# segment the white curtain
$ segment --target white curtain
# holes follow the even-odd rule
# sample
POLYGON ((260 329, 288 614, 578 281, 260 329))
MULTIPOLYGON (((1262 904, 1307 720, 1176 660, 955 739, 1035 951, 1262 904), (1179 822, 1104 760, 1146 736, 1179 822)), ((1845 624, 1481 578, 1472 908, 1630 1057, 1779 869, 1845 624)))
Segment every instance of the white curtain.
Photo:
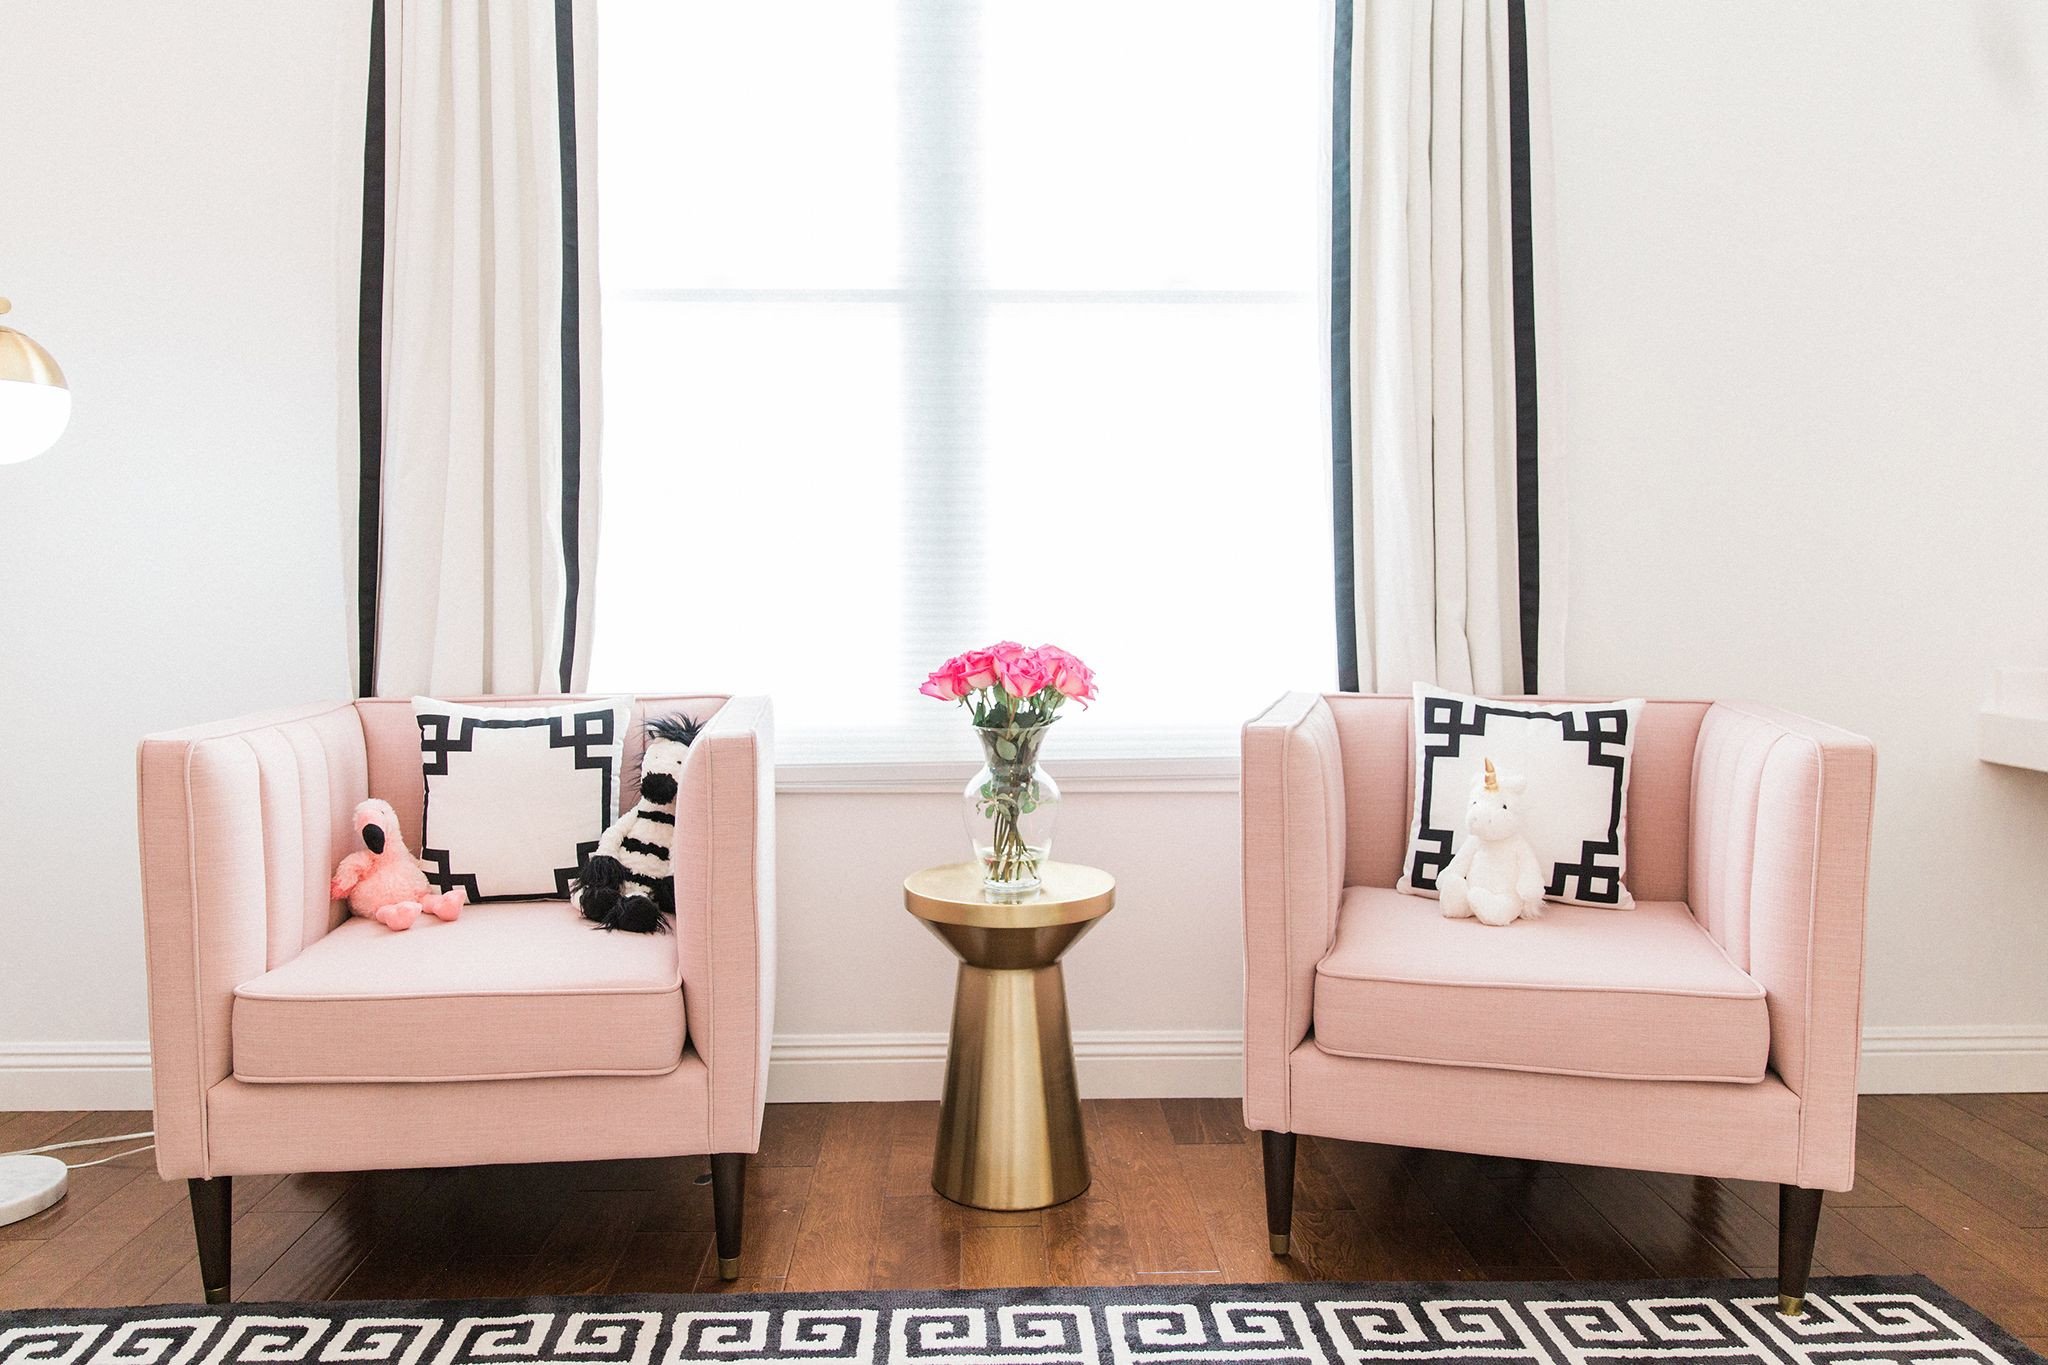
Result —
POLYGON ((379 390, 365 399, 358 565, 360 689, 373 694, 550 693, 580 688, 587 659, 597 511, 597 304, 590 78, 595 22, 588 4, 434 0, 380 0, 374 22, 366 185, 363 383, 379 390))
POLYGON ((1338 493, 1340 628, 1353 648, 1343 686, 1403 692, 1419 680, 1488 694, 1557 689, 1565 602, 1564 464, 1555 318, 1544 6, 1540 0, 1380 0, 1339 0, 1336 200, 1338 296, 1334 298, 1338 476, 1349 488, 1338 493))

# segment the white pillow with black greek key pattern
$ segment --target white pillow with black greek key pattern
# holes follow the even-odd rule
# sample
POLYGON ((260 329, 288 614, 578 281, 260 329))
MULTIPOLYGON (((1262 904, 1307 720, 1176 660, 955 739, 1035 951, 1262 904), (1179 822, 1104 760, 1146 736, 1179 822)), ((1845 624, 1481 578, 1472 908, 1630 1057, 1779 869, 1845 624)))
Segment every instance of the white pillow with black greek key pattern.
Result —
POLYGON ((1417 684, 1414 690, 1415 796, 1408 848, 1397 890, 1430 897, 1437 894, 1436 879, 1468 837, 1463 818, 1473 786, 1490 758, 1498 771, 1527 780, 1517 803, 1524 817, 1523 831, 1545 872, 1545 899, 1628 910, 1635 904, 1625 884, 1626 816, 1631 757, 1644 703, 1641 698, 1602 703, 1546 704, 1468 696, 1417 684))
POLYGON ((633 709, 630 698, 605 698, 538 707, 474 706, 415 696, 412 704, 420 736, 425 796, 419 863, 441 890, 464 889, 470 903, 522 899, 568 898, 572 883, 604 831, 617 817, 625 737, 633 709))

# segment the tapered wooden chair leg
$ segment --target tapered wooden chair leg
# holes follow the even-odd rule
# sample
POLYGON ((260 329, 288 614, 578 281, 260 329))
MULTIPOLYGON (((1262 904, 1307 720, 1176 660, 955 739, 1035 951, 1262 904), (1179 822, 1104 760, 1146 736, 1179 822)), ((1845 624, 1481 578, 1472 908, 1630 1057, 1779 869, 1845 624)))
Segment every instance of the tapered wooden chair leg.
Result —
POLYGON ((1297 1141, 1295 1133, 1265 1131, 1261 1133, 1265 1181, 1265 1195, 1271 1252, 1276 1256, 1288 1256, 1291 1249, 1291 1226, 1297 1141))
POLYGON ((227 1303, 230 1297, 232 1250, 232 1178, 226 1176, 209 1179, 189 1179, 188 1190, 196 1236, 205 1301, 210 1304, 227 1303))
POLYGON ((1815 1245, 1823 1195, 1822 1190, 1780 1185, 1779 1218, 1779 1264, 1778 1269, 1779 1311, 1788 1317, 1802 1314, 1815 1245))
POLYGON ((746 1162, 746 1154, 714 1154, 711 1158, 718 1271, 722 1280, 730 1281, 738 1278, 740 1269, 746 1162))

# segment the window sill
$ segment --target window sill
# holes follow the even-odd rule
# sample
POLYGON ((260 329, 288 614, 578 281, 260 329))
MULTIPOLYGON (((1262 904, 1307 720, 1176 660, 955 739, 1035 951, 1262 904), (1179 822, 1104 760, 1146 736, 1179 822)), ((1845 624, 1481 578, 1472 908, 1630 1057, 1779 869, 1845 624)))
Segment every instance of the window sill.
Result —
MULTIPOLYGON (((1066 759, 1047 764, 1063 793, 1233 793, 1239 790, 1240 759, 1234 756, 1066 759)), ((777 764, 776 790, 781 793, 959 794, 973 770, 962 760, 880 763, 861 762, 777 764)))

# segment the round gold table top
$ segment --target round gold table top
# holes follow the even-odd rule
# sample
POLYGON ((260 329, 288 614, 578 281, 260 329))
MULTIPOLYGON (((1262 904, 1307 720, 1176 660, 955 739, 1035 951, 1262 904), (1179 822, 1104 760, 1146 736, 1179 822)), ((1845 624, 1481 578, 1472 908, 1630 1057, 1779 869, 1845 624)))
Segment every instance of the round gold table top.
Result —
POLYGON ((1106 915, 1114 906, 1115 881, 1107 871, 1083 865, 1049 862, 1041 868, 1041 886, 1032 892, 1000 896, 984 889, 981 866, 973 861, 926 868, 904 879, 904 900, 908 912, 928 922, 996 929, 1033 928, 1083 923, 1106 915))

